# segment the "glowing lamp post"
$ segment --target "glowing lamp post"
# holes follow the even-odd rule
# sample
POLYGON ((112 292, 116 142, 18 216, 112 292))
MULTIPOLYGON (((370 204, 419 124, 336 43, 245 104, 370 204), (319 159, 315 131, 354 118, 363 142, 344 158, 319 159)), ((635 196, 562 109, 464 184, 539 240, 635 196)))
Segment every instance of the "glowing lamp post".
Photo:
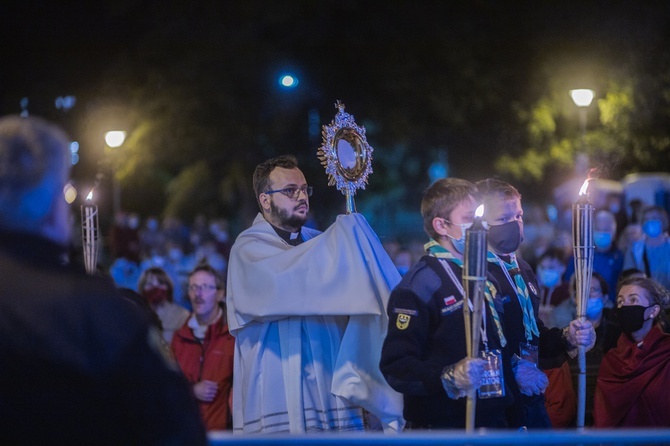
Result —
MULTIPOLYGON (((465 326, 466 346, 468 357, 473 358, 478 358, 481 333, 484 299, 484 289, 486 280, 487 268, 486 254, 487 250, 487 233, 482 224, 482 218, 484 211, 484 206, 480 204, 475 213, 475 220, 472 226, 466 230, 462 280, 465 296, 463 307, 465 326)), ((476 403, 476 390, 470 390, 467 395, 466 412, 466 431, 470 432, 474 431, 476 403)))
POLYGON ((584 166, 589 163, 585 152, 586 146, 586 113, 595 96, 595 92, 587 88, 579 88, 574 90, 570 90, 570 96, 579 110, 579 126, 581 130, 581 152, 577 158, 577 171, 581 170, 580 166, 584 166))
MULTIPOLYGON (((576 286, 577 318, 583 323, 586 319, 585 315, 590 289, 590 284, 593 267, 594 250, 593 241, 593 218, 594 208, 588 198, 587 191, 589 178, 583 184, 579 193, 579 198, 572 206, 572 224, 573 246, 576 286)), ((585 346, 578 346, 578 363, 579 367, 578 382, 577 428, 583 429, 584 425, 586 390, 586 367, 585 346)))
POLYGON ((580 127, 583 136, 586 132, 587 116, 586 110, 591 104, 594 98, 595 94, 594 90, 588 89, 574 89, 569 91, 574 104, 578 107, 580 114, 580 127))
MULTIPOLYGON (((113 148, 117 148, 123 145, 126 137, 126 131, 115 130, 113 131, 109 131, 105 133, 105 141, 108 147, 113 148)), ((121 199, 120 186, 115 174, 113 171, 112 176, 113 200, 113 206, 114 216, 117 215, 121 208, 121 199)))
POLYGON ((97 267, 98 246, 97 244, 99 231, 98 206, 92 202, 93 194, 93 190, 91 190, 86 199, 86 203, 81 206, 82 241, 84 262, 87 273, 91 274, 95 274, 97 267))

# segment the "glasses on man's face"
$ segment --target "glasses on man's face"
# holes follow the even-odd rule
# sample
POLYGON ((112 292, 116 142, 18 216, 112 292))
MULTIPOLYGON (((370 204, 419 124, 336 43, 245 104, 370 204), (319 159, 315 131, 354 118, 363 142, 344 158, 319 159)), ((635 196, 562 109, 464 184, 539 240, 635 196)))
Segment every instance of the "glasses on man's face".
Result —
POLYGON ((287 187, 283 189, 266 191, 265 194, 273 194, 278 192, 292 199, 297 199, 300 192, 304 193, 307 197, 311 196, 313 192, 313 186, 306 186, 300 187, 290 186, 292 187, 287 187))
POLYGON ((216 285, 208 284, 202 284, 200 285, 196 284, 192 284, 188 286, 188 288, 189 292, 208 291, 216 290, 217 286, 216 285))

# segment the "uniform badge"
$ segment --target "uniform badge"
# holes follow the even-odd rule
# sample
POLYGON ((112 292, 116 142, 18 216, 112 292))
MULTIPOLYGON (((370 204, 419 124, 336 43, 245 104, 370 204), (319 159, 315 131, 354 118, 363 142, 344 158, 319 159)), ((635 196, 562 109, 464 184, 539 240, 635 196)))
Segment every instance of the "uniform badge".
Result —
POLYGON ((456 298, 452 295, 448 296, 443 299, 445 306, 449 306, 454 304, 457 302, 456 298))
POLYGON ((396 322, 396 327, 400 330, 405 330, 408 326, 411 319, 411 316, 406 314, 398 314, 396 322))
POLYGON ((532 282, 528 282, 528 286, 533 294, 537 296, 539 294, 534 285, 532 282))

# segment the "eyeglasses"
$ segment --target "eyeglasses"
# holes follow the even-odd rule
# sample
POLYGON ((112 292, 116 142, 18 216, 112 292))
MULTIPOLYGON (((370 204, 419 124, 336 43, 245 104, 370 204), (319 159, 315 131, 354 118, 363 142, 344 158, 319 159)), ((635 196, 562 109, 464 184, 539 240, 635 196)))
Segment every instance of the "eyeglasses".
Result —
POLYGON ((190 292, 205 291, 210 291, 218 289, 217 285, 205 284, 200 285, 194 284, 188 286, 188 291, 190 292))
POLYGON ((304 186, 300 188, 293 186, 282 189, 266 191, 265 194, 273 194, 278 192, 292 199, 297 199, 299 195, 299 192, 303 192, 307 197, 311 196, 313 192, 313 186, 304 186))

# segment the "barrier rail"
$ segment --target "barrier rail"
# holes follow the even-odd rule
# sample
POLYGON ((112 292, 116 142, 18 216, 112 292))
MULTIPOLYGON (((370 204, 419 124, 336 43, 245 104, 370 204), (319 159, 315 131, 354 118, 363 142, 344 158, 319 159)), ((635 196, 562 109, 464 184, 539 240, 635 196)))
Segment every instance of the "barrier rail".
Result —
POLYGON ((467 435, 464 431, 419 431, 406 432, 396 435, 386 435, 379 433, 320 433, 297 435, 234 435, 228 432, 213 432, 209 434, 209 446, 224 446, 278 445, 305 446, 342 445, 351 446, 366 445, 387 446, 410 445, 414 446, 421 445, 508 445, 512 446, 529 445, 628 445, 670 445, 670 429, 587 429, 582 431, 572 430, 548 430, 525 432, 482 430, 467 435))

